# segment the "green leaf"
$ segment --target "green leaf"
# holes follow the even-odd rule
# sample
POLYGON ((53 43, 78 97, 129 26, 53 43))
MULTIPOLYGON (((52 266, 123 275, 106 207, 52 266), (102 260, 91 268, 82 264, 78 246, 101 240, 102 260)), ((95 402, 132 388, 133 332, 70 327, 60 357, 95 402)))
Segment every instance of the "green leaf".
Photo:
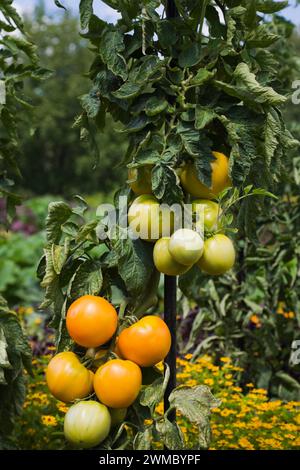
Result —
POLYGON ((88 94, 83 95, 80 99, 81 101, 82 106, 85 110, 89 118, 95 118, 99 112, 101 103, 99 97, 99 93, 98 91, 94 89, 88 94))
POLYGON ((162 401, 166 387, 168 383, 170 376, 170 372, 168 366, 165 371, 164 377, 159 378, 155 380, 152 384, 143 389, 140 395, 140 399, 139 401, 141 405, 149 407, 152 410, 154 410, 155 406, 159 404, 162 401))
POLYGON ((69 291, 69 295, 72 299, 76 299, 84 295, 99 295, 102 287, 103 282, 103 278, 101 269, 101 265, 99 262, 92 260, 86 260, 79 265, 71 279, 68 290, 69 291))
POLYGON ((0 296, 0 396, 0 419, 1 423, 0 432, 0 436, 7 436, 12 430, 16 420, 16 416, 20 414, 25 397, 25 380, 22 369, 26 368, 28 372, 32 373, 31 360, 31 349, 23 332, 21 326, 15 313, 9 309, 4 298, 0 296))
POLYGON ((148 100, 146 104, 145 111, 146 115, 151 117, 161 113, 167 108, 168 104, 168 102, 159 96, 153 96, 148 100))
POLYGON ((200 62, 201 58, 201 47, 199 43, 195 42, 193 43, 188 45, 179 55, 178 60, 180 67, 187 68, 187 67, 191 67, 196 65, 200 62))
POLYGON ((240 63, 236 68, 233 75, 236 80, 241 82, 242 84, 251 95, 254 96, 257 103, 263 103, 275 106, 283 103, 287 100, 284 96, 278 94, 275 90, 270 87, 263 86, 257 81, 254 73, 250 72, 249 66, 245 63, 240 63))
POLYGON ((152 439, 152 429, 150 426, 141 431, 140 431, 136 434, 134 439, 133 446, 134 450, 150 450, 152 446, 151 447, 152 439))
POLYGON ((157 163, 152 171, 152 187, 153 193, 157 198, 161 200, 165 203, 171 205, 182 200, 183 194, 180 184, 179 178, 174 169, 164 164, 157 163))
POLYGON ((208 448, 211 437, 209 418, 211 413, 211 409, 218 407, 222 402, 214 397, 207 386, 200 385, 195 387, 185 387, 185 386, 176 388, 171 394, 169 398, 170 406, 174 407, 185 417, 192 423, 198 425, 199 429, 199 443, 202 448, 208 448))
POLYGON ((196 86, 201 86, 208 81, 213 78, 215 74, 214 73, 202 68, 200 68, 197 73, 192 79, 190 82, 191 85, 196 86))
POLYGON ((119 273, 124 282, 129 293, 134 297, 140 294, 144 287, 150 280, 154 268, 152 252, 151 246, 139 239, 137 240, 131 240, 129 236, 125 239, 120 238, 111 240, 113 248, 118 257, 118 267, 119 273))
POLYGON ((215 119, 216 115, 214 111, 210 108, 206 108, 199 105, 196 106, 195 115, 195 129, 197 130, 201 130, 203 129, 215 119))
POLYGON ((93 12, 93 0, 80 0, 79 11, 80 9, 80 17, 81 27, 82 29, 86 29, 92 16, 93 12))
POLYGON ((175 423, 171 423, 166 417, 162 420, 156 422, 156 429, 162 441, 168 450, 180 450, 184 448, 184 438, 179 426, 175 423))
POLYGON ((49 205, 47 218, 46 219, 46 229, 47 239, 49 243, 58 243, 61 237, 62 229, 62 225, 68 220, 72 213, 72 211, 66 203, 62 202, 51 202, 49 205))
POLYGON ((174 24, 169 20, 162 20, 157 22, 157 32, 158 38, 160 43, 163 48, 167 48, 174 45, 177 41, 178 37, 176 29, 174 24))
POLYGON ((104 63, 107 65, 108 69, 116 75, 121 77, 125 81, 127 77, 127 67, 126 62, 122 54, 125 48, 123 37, 121 31, 113 30, 109 30, 102 35, 100 47, 100 54, 104 63))
POLYGON ((270 14, 278 12, 287 7, 289 3, 288 0, 283 1, 265 0, 260 0, 256 1, 256 7, 258 11, 266 14, 270 14))

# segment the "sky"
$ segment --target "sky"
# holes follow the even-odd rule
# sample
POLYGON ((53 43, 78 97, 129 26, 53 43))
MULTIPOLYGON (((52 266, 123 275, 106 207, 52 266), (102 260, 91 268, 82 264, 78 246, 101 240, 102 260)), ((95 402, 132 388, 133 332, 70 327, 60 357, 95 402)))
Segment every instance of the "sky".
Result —
MULTIPOLYGON (((116 21, 117 15, 111 8, 106 5, 100 0, 94 0, 94 9, 97 15, 106 20, 112 22, 116 21)), ((292 6, 296 3, 295 0, 290 0, 290 6, 283 11, 284 16, 288 19, 292 21, 296 24, 300 26, 300 4, 296 7, 292 6)), ((20 12, 24 13, 25 12, 29 14, 33 11, 34 6, 40 1, 38 0, 15 0, 15 4, 20 12)), ((60 0, 62 4, 76 12, 78 11, 79 0, 60 0)), ((48 11, 53 14, 60 14, 59 9, 55 5, 53 0, 44 0, 46 6, 48 11)))

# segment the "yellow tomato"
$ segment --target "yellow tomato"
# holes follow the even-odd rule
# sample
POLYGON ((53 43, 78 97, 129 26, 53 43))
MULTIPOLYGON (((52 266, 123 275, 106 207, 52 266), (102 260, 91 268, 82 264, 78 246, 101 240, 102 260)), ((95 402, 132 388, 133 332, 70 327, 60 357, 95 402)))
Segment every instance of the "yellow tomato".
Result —
POLYGON ((198 179, 196 168, 192 163, 187 163, 180 174, 181 183, 186 192, 197 198, 212 199, 216 198, 220 192, 231 185, 231 182, 229 176, 229 159, 222 153, 216 152, 212 152, 215 158, 215 159, 211 164, 212 173, 211 180, 211 187, 209 188, 198 179))
POLYGON ((128 171, 128 177, 129 185, 132 190, 136 195, 151 194, 152 192, 151 174, 152 170, 152 165, 147 165, 137 168, 130 168, 128 171))
POLYGON ((204 246, 204 254, 197 263, 201 270, 211 275, 220 275, 225 273, 230 270, 233 266, 235 262, 235 251, 234 246, 230 238, 223 234, 216 234, 205 241, 204 246))
POLYGON ((46 379, 49 390, 55 398, 64 402, 71 402, 77 399, 84 398, 92 392, 93 386, 93 380, 94 374, 83 366, 76 355, 72 352, 62 352, 53 357, 50 361, 46 370, 46 379))
POLYGON ((170 237, 164 237, 157 241, 154 247, 153 253, 153 257, 154 263, 158 271, 164 274, 171 276, 175 276, 180 275, 188 271, 191 266, 187 266, 179 263, 173 258, 169 250, 170 237))
POLYGON ((133 361, 141 367, 148 367, 153 366, 163 360, 169 352, 171 344, 171 335, 168 327, 164 321, 159 317, 154 315, 145 316, 135 323, 121 332, 118 341, 118 346, 123 358, 133 361))
POLYGON ((157 199, 151 195, 141 195, 134 200, 129 209, 128 214, 128 220, 129 226, 133 232, 137 234, 140 238, 146 241, 154 242, 158 239, 165 233, 169 235, 173 232, 174 219, 174 215, 167 206, 162 207, 157 199))

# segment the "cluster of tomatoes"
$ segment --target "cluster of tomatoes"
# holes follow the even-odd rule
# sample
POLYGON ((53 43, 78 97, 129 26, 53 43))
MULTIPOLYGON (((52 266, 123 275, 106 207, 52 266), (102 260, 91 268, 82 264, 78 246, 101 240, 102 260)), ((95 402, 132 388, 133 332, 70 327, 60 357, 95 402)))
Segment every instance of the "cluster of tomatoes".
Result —
POLYGON ((197 227, 197 222, 190 228, 180 228, 174 232, 174 213, 166 208, 166 210, 162 209, 159 202, 152 194, 151 173, 153 168, 149 165, 129 170, 129 183, 132 190, 138 197, 133 201, 129 208, 128 215, 129 226, 141 233, 144 240, 155 243, 153 253, 154 263, 159 272, 172 276, 181 275, 188 271, 196 263, 202 271, 211 275, 222 275, 233 267, 235 260, 235 251, 233 243, 230 238, 218 230, 218 223, 221 213, 221 209, 215 200, 220 192, 231 185, 228 171, 229 167, 228 159, 223 153, 213 152, 214 159, 211 165, 212 172, 211 187, 207 187, 198 179, 195 167, 192 163, 187 163, 178 174, 180 178, 181 184, 186 193, 192 197, 192 214, 195 220, 202 224, 202 227, 197 227), (204 240, 203 233, 209 233, 209 237, 204 240), (164 234, 166 226, 169 233, 164 234))
POLYGON ((162 319, 153 315, 145 316, 133 324, 119 331, 118 324, 118 315, 113 305, 103 298, 98 296, 86 295, 72 303, 67 312, 66 319, 66 326, 69 334, 76 344, 87 349, 83 360, 71 350, 59 353, 50 360, 46 372, 47 386, 54 397, 66 403, 74 403, 66 413, 64 424, 64 432, 67 440, 81 448, 89 448, 100 444, 108 435, 112 427, 121 423, 126 417, 127 409, 136 399, 142 387, 142 368, 153 366, 163 360, 168 353, 171 345, 171 337, 169 329, 162 319))

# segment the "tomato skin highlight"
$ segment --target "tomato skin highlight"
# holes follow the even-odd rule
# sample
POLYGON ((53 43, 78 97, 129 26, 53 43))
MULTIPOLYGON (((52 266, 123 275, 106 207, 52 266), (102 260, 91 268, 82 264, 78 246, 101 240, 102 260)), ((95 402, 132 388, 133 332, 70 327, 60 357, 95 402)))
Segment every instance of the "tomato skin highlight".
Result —
POLYGON ((234 246, 230 238, 223 234, 217 234, 205 241, 204 246, 204 254, 200 259, 197 264, 201 270, 211 275, 221 275, 225 273, 231 269, 235 263, 235 259, 236 255, 234 246))
POLYGON ((78 344, 87 348, 92 348, 100 346, 104 344, 111 339, 115 332, 117 327, 118 317, 115 309, 107 300, 102 297, 89 295, 86 295, 81 297, 72 303, 68 310, 66 318, 66 324, 68 332, 72 339, 78 344))
POLYGON ((149 242, 156 242, 165 233, 168 235, 173 232, 174 222, 174 214, 170 211, 168 207, 161 207, 159 201, 152 195, 143 194, 134 199, 128 211, 128 223, 130 228, 143 240, 149 242))
POLYGON ((171 345, 171 335, 168 327, 162 319, 153 315, 146 315, 137 322, 124 330, 119 334, 118 345, 119 349, 123 358, 130 360, 142 367, 148 367, 153 366, 163 360, 169 352, 171 345))
POLYGON ((191 266, 186 266, 179 263, 171 256, 169 249, 170 237, 163 237, 157 241, 154 247, 153 254, 153 259, 157 270, 162 273, 171 276, 175 276, 180 275, 188 271, 191 266))
POLYGON ((98 398, 102 403, 111 408, 127 408, 134 402, 138 395, 142 384, 142 375, 139 366, 131 361, 119 359, 112 359, 98 369, 94 378, 94 389, 98 398))
POLYGON ((132 191, 137 195, 152 194, 152 181, 151 183, 152 175, 152 165, 147 165, 137 168, 130 168, 128 171, 128 175, 129 185, 132 191))
POLYGON ((200 258, 202 256, 204 245, 203 239, 201 237, 197 232, 190 229, 179 229, 171 236, 169 244, 169 251, 172 257, 179 263, 186 266, 190 266, 196 263, 200 258))
POLYGON ((197 199, 192 202, 192 209, 193 213, 199 213, 201 220, 201 211, 203 210, 204 214, 203 215, 204 228, 210 231, 215 230, 217 227, 218 218, 221 213, 220 205, 211 200, 201 199, 197 199))
POLYGON ((229 176, 229 160, 223 153, 217 152, 212 152, 215 158, 215 159, 211 164, 212 172, 211 183, 211 187, 209 188, 202 183, 198 178, 195 166, 191 163, 187 163, 180 174, 181 184, 186 192, 197 198, 210 199, 215 199, 221 191, 230 186, 231 182, 229 176))
POLYGON ((84 398, 93 392, 93 382, 94 374, 83 366, 76 355, 72 352, 61 352, 52 358, 49 363, 46 372, 46 379, 48 387, 52 395, 59 400, 67 403, 79 399, 84 398))
POLYGON ((111 426, 111 417, 108 408, 104 405, 92 400, 88 401, 82 401, 70 407, 65 416, 64 425, 64 430, 65 438, 71 443, 81 448, 90 448, 100 444, 109 434, 111 426))

